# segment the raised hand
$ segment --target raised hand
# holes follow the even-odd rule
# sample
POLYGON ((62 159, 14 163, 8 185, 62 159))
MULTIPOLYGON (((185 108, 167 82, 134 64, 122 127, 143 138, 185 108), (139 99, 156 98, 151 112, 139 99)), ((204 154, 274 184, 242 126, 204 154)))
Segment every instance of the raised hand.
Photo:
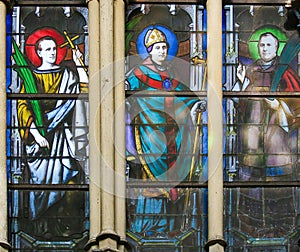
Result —
POLYGON ((243 83, 245 79, 246 73, 246 66, 241 64, 240 62, 237 68, 237 74, 236 72, 237 77, 241 83, 243 83))
POLYGON ((77 44, 75 49, 72 49, 73 59, 74 63, 75 61, 76 66, 84 66, 82 65, 83 55, 80 50, 79 51, 77 44))

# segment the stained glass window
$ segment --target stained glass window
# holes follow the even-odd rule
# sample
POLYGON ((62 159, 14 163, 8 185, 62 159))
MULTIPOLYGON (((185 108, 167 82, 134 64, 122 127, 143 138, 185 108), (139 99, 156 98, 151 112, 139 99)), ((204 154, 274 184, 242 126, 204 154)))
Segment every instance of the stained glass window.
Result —
MULTIPOLYGON (((200 4, 135 4, 130 0, 126 6, 125 66, 126 118, 127 239, 133 250, 153 252, 162 251, 203 251, 208 238, 208 187, 208 120, 206 84, 207 70, 207 32, 206 7, 200 4)), ((9 213, 9 239, 14 251, 83 251, 89 235, 89 212, 88 189, 89 182, 88 117, 88 11, 81 1, 70 1, 72 7, 64 7, 56 1, 42 1, 39 7, 27 5, 20 0, 7 17, 7 158, 9 213), (51 3, 60 5, 55 7, 51 3)), ((224 233, 228 251, 298 251, 299 227, 298 151, 299 131, 299 34, 285 29, 287 9, 276 2, 272 5, 242 5, 241 1, 231 1, 232 5, 224 5, 222 15, 222 39, 223 65, 222 72, 224 139, 220 144, 224 149, 223 163, 224 185, 224 233)))
POLYGON ((204 245, 207 232, 207 189, 205 184, 207 165, 207 124, 206 101, 206 12, 203 6, 167 5, 143 5, 129 5, 127 10, 126 31, 126 64, 127 72, 125 84, 127 97, 126 145, 127 157, 127 207, 128 211, 127 232, 129 241, 135 251, 175 251, 181 247, 186 251, 199 251, 204 245), (192 183, 196 183, 199 187, 191 188, 192 183))
POLYGON ((227 20, 233 23, 226 28, 226 35, 229 43, 225 54, 226 76, 224 84, 224 100, 226 115, 226 121, 225 178, 230 188, 225 189, 226 233, 230 251, 294 251, 298 250, 297 240, 299 236, 298 220, 299 212, 299 191, 297 187, 293 187, 299 179, 298 163, 299 147, 298 128, 299 86, 299 36, 295 32, 285 30, 284 25, 287 10, 281 6, 230 6, 227 20))
POLYGON ((14 7, 8 28, 8 46, 7 95, 8 118, 7 123, 7 163, 9 190, 9 239, 15 251, 82 251, 88 237, 89 222, 88 201, 88 102, 87 98, 88 90, 88 73, 87 58, 88 54, 87 9, 83 7, 27 7, 14 7))

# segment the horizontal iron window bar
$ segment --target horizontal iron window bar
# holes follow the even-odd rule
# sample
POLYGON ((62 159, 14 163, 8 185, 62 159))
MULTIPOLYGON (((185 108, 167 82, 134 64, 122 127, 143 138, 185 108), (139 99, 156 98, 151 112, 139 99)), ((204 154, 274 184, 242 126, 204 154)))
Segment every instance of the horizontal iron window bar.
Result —
MULTIPOLYGON (((61 128, 65 129, 69 128, 67 129, 72 129, 76 128, 77 129, 86 129, 89 127, 87 126, 79 126, 72 124, 72 125, 65 127, 58 127, 61 128)), ((13 125, 15 126, 7 126, 8 131, 9 130, 22 129, 28 129, 28 127, 24 126, 19 126, 13 125)), ((36 127, 37 129, 42 127, 36 127)))
POLYGON ((223 187, 226 188, 252 188, 257 187, 268 188, 272 188, 276 189, 278 187, 300 187, 300 181, 238 181, 234 182, 223 182, 223 187))
POLYGON ((204 5, 206 2, 206 0, 125 0, 125 2, 130 4, 139 3, 146 3, 144 4, 151 3, 155 3, 159 4, 166 3, 185 4, 197 4, 204 5))
MULTIPOLYGON (((137 90, 131 91, 126 91, 126 97, 132 97, 130 96, 139 97, 167 97, 171 96, 184 97, 206 97, 208 92, 204 91, 179 91, 175 92, 171 91, 167 92, 161 91, 157 91, 137 90)), ((278 92, 261 92, 263 91, 255 92, 243 91, 239 92, 233 91, 223 91, 223 94, 222 92, 224 98, 245 97, 263 97, 261 98, 270 97, 295 97, 300 98, 300 92, 286 92, 282 91, 278 92)))
POLYGON ((63 0, 65 1, 57 0, 14 0, 14 5, 17 6, 47 6, 51 5, 51 6, 55 5, 60 6, 87 6, 87 1, 85 0, 63 0))
POLYGON ((85 184, 8 184, 8 189, 11 190, 34 190, 57 191, 63 190, 70 191, 88 191, 89 189, 89 185, 85 184))
MULTIPOLYGON (((53 191, 57 190, 78 191, 89 191, 89 185, 85 184, 24 184, 8 184, 8 190, 45 190, 49 191, 49 190, 53 191)), ((207 188, 207 182, 175 182, 153 181, 144 181, 140 182, 134 181, 127 181, 127 188, 174 188, 172 187, 181 188, 207 188)), ((224 182, 223 185, 224 189, 229 188, 248 188, 257 187, 266 188, 289 187, 300 187, 300 181, 267 181, 269 182, 261 181, 243 181, 239 182, 224 182)))
MULTIPOLYGON (((130 181, 130 178, 129 180, 126 184, 128 188, 174 188, 172 187, 181 188, 207 188, 207 182, 184 182, 172 181, 168 182, 164 181, 147 181, 143 180, 139 181, 130 181)), ((133 178, 133 180, 137 180, 135 179, 133 178)))
MULTIPOLYGON (((284 5, 288 2, 285 0, 237 0, 223 0, 223 4, 230 4, 247 5, 251 4, 252 5, 284 5)), ((172 3, 177 4, 193 4, 206 5, 206 0, 126 0, 126 2, 130 4, 137 3, 143 3, 147 4, 148 3, 157 3, 157 4, 161 3, 165 3, 172 4, 172 3)))
POLYGON ((223 3, 226 4, 230 4, 247 5, 285 5, 287 4, 287 0, 223 0, 223 3))
MULTIPOLYGON (((17 156, 19 155, 7 155, 7 158, 12 161, 16 160, 20 160, 24 159, 24 156, 23 155, 19 156, 21 155, 17 156)), ((55 156, 45 155, 42 157, 50 159, 61 159, 59 160, 70 158, 70 156, 55 156)), ((85 156, 85 160, 84 160, 85 162, 88 158, 88 156, 85 156)))
MULTIPOLYGON (((174 187, 179 188, 207 188, 207 182, 178 182, 174 181, 170 182, 160 181, 145 181, 145 180, 140 182, 138 181, 130 181, 130 179, 127 183, 127 187, 130 188, 170 188, 174 187)), ((239 182, 223 182, 223 185, 224 189, 229 188, 244 188, 255 187, 270 188, 275 187, 273 188, 282 187, 300 187, 300 181, 241 181, 239 182)))
POLYGON ((207 92, 205 91, 179 91, 175 92, 171 91, 165 92, 167 91, 156 91, 138 90, 126 91, 126 97, 132 97, 130 96, 139 97, 167 97, 171 96, 184 97, 205 97, 207 96, 207 92))
MULTIPOLYGON (((20 32, 20 31, 18 32, 10 31, 6 33, 9 36, 15 36, 26 35, 28 36, 32 34, 33 33, 24 31, 20 32)), ((28 65, 26 66, 18 66, 14 64, 10 64, 12 65, 8 65, 5 67, 13 69, 14 68, 18 68, 23 67, 32 69, 30 68, 32 67, 28 65)), ((67 34, 72 35, 70 34, 76 35, 74 34, 81 36, 86 36, 87 38, 88 34, 87 32, 75 32, 77 33, 72 32, 67 34)), ((81 67, 83 66, 76 66, 76 68, 81 67)), ((237 65, 236 63, 235 65, 237 65)))
POLYGON ((65 94, 61 93, 57 94, 49 93, 40 93, 36 94, 24 93, 7 93, 7 99, 49 99, 58 99, 62 100, 73 99, 88 100, 88 94, 65 94))
MULTIPOLYGON (((288 156, 292 157, 299 156, 299 154, 297 153, 284 154, 276 153, 268 153, 269 155, 276 156, 283 156, 287 157, 288 156)), ((232 157, 236 156, 237 157, 246 155, 244 154, 246 153, 237 152, 237 151, 234 153, 226 153, 222 155, 225 157, 232 157)), ((247 153, 247 155, 252 156, 258 156, 256 155, 260 154, 264 155, 266 153, 262 151, 261 152, 251 153, 247 153)), ((278 124, 272 124, 270 125, 274 125, 278 126, 278 124)), ((256 124, 252 124, 252 125, 256 125, 257 126, 256 124)), ((247 125, 249 125, 248 123, 247 125)), ((262 167, 261 169, 263 169, 262 167)))
MULTIPOLYGON (((164 153, 164 154, 156 152, 156 154, 154 151, 153 153, 149 153, 137 154, 137 156, 142 157, 154 157, 158 156, 156 157, 167 156, 175 156, 173 157, 182 156, 188 157, 190 156, 194 156, 196 155, 192 153, 185 153, 183 154, 179 152, 173 154, 171 153, 164 153)), ((200 154, 196 154, 197 157, 203 156, 207 156, 207 154, 203 153, 204 154, 198 153, 200 154)))
MULTIPOLYGON (((154 126, 158 128, 158 127, 175 126, 173 127, 178 126, 186 126, 187 128, 191 126, 187 124, 175 123, 132 123, 130 124, 124 124, 127 126, 133 126, 131 127, 138 126, 154 126)), ((202 126, 207 126, 207 124, 198 124, 202 126)))
POLYGON ((293 98, 295 97, 300 98, 300 92, 286 92, 282 91, 278 92, 261 92, 263 91, 255 92, 249 92, 244 91, 240 92, 228 91, 223 91, 223 98, 227 98, 242 97, 263 97, 261 98, 270 97, 281 97, 286 98, 290 97, 293 98))

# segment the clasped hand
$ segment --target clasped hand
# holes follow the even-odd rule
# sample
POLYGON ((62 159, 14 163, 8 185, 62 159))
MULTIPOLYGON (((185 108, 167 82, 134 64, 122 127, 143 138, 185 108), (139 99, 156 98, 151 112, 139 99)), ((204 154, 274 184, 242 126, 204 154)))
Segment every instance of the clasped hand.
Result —
POLYGON ((191 113, 191 117, 194 124, 197 124, 197 121, 199 113, 201 113, 205 111, 207 107, 207 104, 205 100, 201 100, 197 102, 193 105, 193 106, 190 113, 191 113))
POLYGON ((265 98, 265 101, 268 107, 274 110, 278 110, 280 106, 280 104, 278 100, 277 99, 273 99, 265 98))

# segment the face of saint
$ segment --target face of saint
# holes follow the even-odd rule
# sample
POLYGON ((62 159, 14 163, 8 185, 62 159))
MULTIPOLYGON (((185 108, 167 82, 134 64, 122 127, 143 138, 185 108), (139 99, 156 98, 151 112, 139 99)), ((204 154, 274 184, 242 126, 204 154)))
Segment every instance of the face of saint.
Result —
POLYGON ((260 56, 263 61, 268 62, 275 58, 277 54, 278 44, 277 46, 277 41, 273 36, 269 35, 265 36, 262 36, 260 40, 258 45, 259 53, 260 56))
POLYGON ((152 51, 150 53, 152 59, 156 64, 161 65, 163 64, 166 59, 167 55, 168 47, 167 49, 167 44, 164 42, 154 43, 152 51))
POLYGON ((47 64, 54 65, 56 61, 56 55, 57 51, 56 44, 53 40, 45 40, 41 41, 39 46, 40 50, 37 50, 37 52, 39 56, 42 60, 42 64, 47 64))

